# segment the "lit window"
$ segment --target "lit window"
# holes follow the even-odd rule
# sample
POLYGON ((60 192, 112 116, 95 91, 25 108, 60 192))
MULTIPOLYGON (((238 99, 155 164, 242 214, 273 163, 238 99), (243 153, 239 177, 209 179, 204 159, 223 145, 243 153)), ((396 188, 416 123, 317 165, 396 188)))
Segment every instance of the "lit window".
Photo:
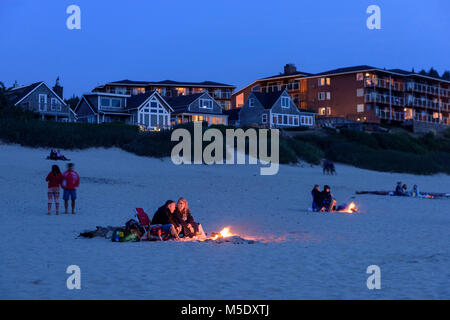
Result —
POLYGON ((326 109, 326 113, 327 115, 331 115, 331 107, 327 107, 326 109))
POLYGON ((326 108, 319 108, 319 114, 321 115, 325 115, 326 113, 326 108))
POLYGON ((213 104, 212 100, 208 99, 200 99, 200 108, 203 108, 212 109, 213 105, 213 104))
POLYGON ((356 79, 357 81, 361 81, 365 78, 364 77, 363 73, 357 73, 356 75, 356 79))
POLYGON ((330 85, 331 81, 331 79, 330 78, 326 78, 326 84, 329 85, 330 85))
POLYGON ((357 112, 359 113, 364 112, 364 104, 358 104, 357 107, 357 112))

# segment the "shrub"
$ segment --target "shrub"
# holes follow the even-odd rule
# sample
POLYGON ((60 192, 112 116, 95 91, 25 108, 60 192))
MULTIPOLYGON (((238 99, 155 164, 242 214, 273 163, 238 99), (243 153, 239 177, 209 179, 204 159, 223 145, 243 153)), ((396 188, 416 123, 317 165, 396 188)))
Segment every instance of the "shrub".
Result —
POLYGON ((320 164, 320 160, 324 158, 325 154, 321 149, 312 143, 307 142, 296 139, 292 139, 288 141, 288 143, 291 149, 295 152, 296 156, 305 161, 312 164, 320 164))

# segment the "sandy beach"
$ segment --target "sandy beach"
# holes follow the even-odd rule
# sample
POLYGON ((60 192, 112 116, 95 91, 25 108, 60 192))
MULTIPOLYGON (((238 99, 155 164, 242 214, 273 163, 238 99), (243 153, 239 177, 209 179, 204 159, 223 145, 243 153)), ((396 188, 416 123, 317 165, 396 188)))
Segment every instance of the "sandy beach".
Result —
MULTIPOLYGON (((49 150, 27 148, 15 145, 0 145, 1 242, 2 262, 0 266, 0 299, 450 299, 450 199, 424 199, 354 194, 358 190, 392 190, 398 180, 409 185, 417 184, 423 192, 450 192, 449 175, 421 176, 374 172, 336 164, 338 176, 324 176, 320 168, 306 164, 293 166, 281 165, 277 176, 261 176, 256 165, 174 165, 170 159, 156 159, 137 156, 118 149, 93 149, 62 152, 74 163, 81 178, 76 215, 47 216, 47 186, 45 178, 54 162, 45 160, 49 150), (133 217, 133 208, 142 207, 151 215, 167 198, 176 200, 182 196, 187 198, 194 218, 201 222, 206 232, 211 233, 228 226, 232 232, 246 238, 258 240, 253 244, 182 242, 158 242, 114 243, 103 238, 77 239, 78 233, 100 226, 120 226, 133 217), (314 184, 329 184, 339 203, 354 201, 361 211, 355 214, 324 214, 308 212, 311 202, 310 192, 314 184), (81 290, 67 290, 65 269, 70 265, 78 265, 81 269, 81 290), (381 290, 368 290, 366 268, 377 264, 381 269, 381 290)), ((57 162, 63 170, 66 163, 57 162)))

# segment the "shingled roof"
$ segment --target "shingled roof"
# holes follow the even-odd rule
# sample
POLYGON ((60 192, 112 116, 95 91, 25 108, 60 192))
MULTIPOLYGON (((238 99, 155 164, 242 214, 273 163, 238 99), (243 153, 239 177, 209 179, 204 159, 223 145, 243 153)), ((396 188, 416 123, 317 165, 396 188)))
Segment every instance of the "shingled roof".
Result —
POLYGON ((198 94, 185 95, 169 98, 166 99, 167 103, 174 109, 174 112, 185 112, 190 104, 202 96, 205 93, 196 93, 198 94))
POLYGON ((5 96, 9 99, 11 103, 15 104, 44 82, 40 81, 29 85, 17 88, 13 88, 8 90, 5 92, 5 96))
POLYGON ((265 109, 271 109, 275 103, 280 97, 283 93, 285 91, 276 91, 274 92, 267 93, 259 92, 253 92, 253 93, 257 99, 258 99, 265 109))

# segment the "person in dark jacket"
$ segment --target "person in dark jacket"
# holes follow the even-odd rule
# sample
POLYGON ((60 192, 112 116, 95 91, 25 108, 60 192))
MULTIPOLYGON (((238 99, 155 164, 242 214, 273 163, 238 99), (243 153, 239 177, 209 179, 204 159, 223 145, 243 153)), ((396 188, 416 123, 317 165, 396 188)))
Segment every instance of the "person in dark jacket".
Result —
POLYGON ((319 185, 315 185, 311 192, 313 200, 312 203, 312 209, 314 212, 318 212, 321 208, 322 207, 322 203, 320 187, 319 185))
POLYGON ((333 194, 331 194, 330 189, 331 188, 327 185, 325 185, 322 192, 321 193, 322 206, 321 211, 332 212, 334 212, 336 210, 337 204, 336 200, 333 198, 333 194))
POLYGON ((191 237, 199 235, 204 237, 204 233, 201 224, 196 223, 191 215, 187 200, 184 198, 180 198, 177 203, 175 213, 174 211, 174 216, 177 223, 182 226, 182 230, 185 237, 191 237))
POLYGON ((179 233, 181 232, 182 228, 175 218, 174 214, 176 203, 171 200, 167 200, 165 204, 157 209, 152 219, 152 225, 156 224, 160 224, 163 231, 170 234, 174 238, 178 240, 179 238, 179 233))

